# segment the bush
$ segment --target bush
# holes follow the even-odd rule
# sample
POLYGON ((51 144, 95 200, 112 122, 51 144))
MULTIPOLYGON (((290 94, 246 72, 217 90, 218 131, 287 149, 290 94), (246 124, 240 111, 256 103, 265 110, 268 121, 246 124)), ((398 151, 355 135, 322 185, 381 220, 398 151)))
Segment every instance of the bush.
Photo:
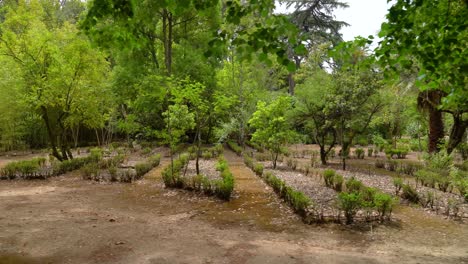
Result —
POLYGON ((152 167, 155 167, 159 166, 161 158, 161 154, 154 154, 156 155, 152 155, 148 160, 150 163, 152 167))
POLYGON ((242 148, 236 143, 232 141, 228 141, 227 143, 230 149, 234 151, 237 155, 241 156, 242 152, 242 148))
POLYGON ((453 167, 450 172, 451 182, 455 188, 459 191, 460 195, 464 197, 465 201, 467 201, 468 203, 468 172, 453 167))
POLYGON ((395 201, 391 195, 385 194, 380 192, 376 192, 374 196, 374 206, 379 214, 380 219, 382 220, 386 217, 388 220, 391 216, 391 215, 395 201))
POLYGON ((257 153, 255 156, 258 161, 270 161, 271 159, 271 155, 267 153, 257 153))
POLYGON ((139 163, 135 165, 136 174, 136 178, 139 179, 145 175, 147 173, 153 168, 151 164, 152 163, 146 162, 142 162, 144 163, 139 163))
POLYGON ((402 188, 404 184, 402 178, 397 177, 399 178, 394 178, 393 180, 393 184, 395 187, 395 194, 398 195, 402 188))
POLYGON ((263 164, 259 163, 257 163, 255 164, 253 169, 256 174, 256 175, 261 176, 262 176, 264 168, 263 164))
POLYGON ((355 156, 359 159, 364 159, 365 153, 364 149, 362 148, 358 148, 354 150, 354 152, 355 156))
POLYGON ((327 169, 323 171, 323 176, 325 183, 326 186, 330 188, 334 187, 333 186, 333 182, 336 172, 334 170, 330 169, 327 169))
POLYGON ((344 211, 345 216, 346 220, 346 224, 351 224, 354 220, 354 218, 357 212, 362 206, 362 198, 360 193, 355 193, 343 192, 338 195, 338 205, 340 209, 344 211))
POLYGON ((333 189, 338 192, 341 192, 342 190, 344 180, 343 176, 342 176, 338 174, 336 174, 333 178, 333 189))
POLYGON ((373 155, 373 148, 368 148, 367 151, 367 155, 368 157, 372 157, 373 155))
POLYGON ((402 198, 409 200, 410 202, 417 203, 419 202, 420 198, 417 192, 413 187, 408 184, 404 184, 402 188, 403 192, 402 193, 402 198))
POLYGON ((386 163, 386 169, 390 171, 396 171, 398 167, 398 162, 393 160, 388 160, 386 163))
POLYGON ((143 149, 142 150, 141 152, 143 156, 144 154, 145 156, 150 154, 152 150, 150 147, 146 147, 143 149))
POLYGON ((376 160, 375 163, 375 167, 378 168, 385 168, 385 162, 382 160, 376 160))
POLYGON ((246 166, 252 169, 253 169, 254 164, 253 159, 249 156, 245 154, 244 155, 244 162, 246 166))
POLYGON ((358 180, 353 177, 350 177, 346 182, 346 188, 347 192, 352 193, 359 193, 364 187, 364 186, 361 181, 358 180))
POLYGON ((82 178, 86 180, 99 180, 100 176, 100 172, 99 167, 97 163, 90 163, 84 166, 83 167, 81 171, 82 173, 82 178))
POLYGON ((210 151, 204 151, 202 154, 203 159, 208 160, 212 158, 213 156, 212 152, 210 151))
POLYGON ((296 170, 298 162, 295 159, 291 158, 292 159, 287 159, 287 166, 293 170, 296 170))

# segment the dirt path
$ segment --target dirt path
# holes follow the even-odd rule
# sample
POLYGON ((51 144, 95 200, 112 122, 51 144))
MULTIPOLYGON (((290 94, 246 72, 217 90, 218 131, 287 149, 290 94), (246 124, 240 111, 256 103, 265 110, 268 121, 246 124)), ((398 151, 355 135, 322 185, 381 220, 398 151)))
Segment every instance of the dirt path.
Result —
POLYGON ((401 208, 398 214, 404 216, 398 225, 374 227, 373 232, 332 225, 324 226, 313 226, 305 225, 285 207, 262 181, 250 172, 232 152, 226 151, 225 155, 236 178, 235 195, 231 202, 222 202, 213 197, 205 197, 196 193, 164 188, 160 176, 161 169, 169 163, 166 157, 161 165, 153 170, 142 180, 132 184, 111 183, 107 184, 83 181, 77 172, 43 181, 0 181, 0 263, 192 263, 468 263, 468 227, 455 222, 423 215, 401 208))

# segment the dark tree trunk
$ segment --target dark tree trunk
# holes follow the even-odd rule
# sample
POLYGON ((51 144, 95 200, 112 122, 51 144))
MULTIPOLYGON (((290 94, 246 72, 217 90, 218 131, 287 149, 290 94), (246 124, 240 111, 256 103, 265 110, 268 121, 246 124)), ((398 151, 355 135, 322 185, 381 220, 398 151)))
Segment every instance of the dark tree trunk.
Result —
POLYGON ((442 115, 442 111, 432 106, 429 110, 429 134, 428 151, 431 153, 435 152, 439 152, 440 148, 440 145, 444 136, 444 125, 442 115))
POLYGON ((468 126, 468 120, 463 120, 462 118, 462 114, 453 114, 454 123, 451 130, 448 144, 447 148, 447 152, 448 154, 452 153, 455 148, 460 144, 467 130, 468 126))
POLYGON ((165 60, 166 72, 168 76, 171 76, 172 72, 172 52, 173 30, 173 14, 166 9, 163 12, 163 36, 165 60))
POLYGON ((320 146, 320 156, 322 165, 326 165, 327 163, 327 162, 326 158, 327 154, 325 150, 325 147, 321 145, 320 146))
POLYGON ((58 151, 57 146, 57 141, 56 136, 54 132, 51 127, 47 109, 46 108, 45 106, 41 106, 41 115, 43 120, 44 120, 46 127, 52 150, 52 155, 58 159, 59 161, 63 161, 63 158, 58 151))

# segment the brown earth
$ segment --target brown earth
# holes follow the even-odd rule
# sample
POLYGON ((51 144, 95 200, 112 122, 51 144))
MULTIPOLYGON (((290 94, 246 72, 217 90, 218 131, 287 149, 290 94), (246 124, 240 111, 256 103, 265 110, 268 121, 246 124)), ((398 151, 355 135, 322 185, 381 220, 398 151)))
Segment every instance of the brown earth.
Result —
POLYGON ((141 181, 131 184, 107 184, 83 181, 77 172, 43 181, 0 181, 0 263, 328 263, 468 263, 468 225, 434 216, 406 206, 398 207, 395 213, 396 222, 386 225, 345 227, 333 225, 319 226, 303 224, 272 192, 264 183, 242 164, 242 159, 227 150, 225 154, 236 180, 234 199, 229 202, 222 202, 214 198, 184 191, 165 189, 160 177, 161 169, 168 164, 167 158, 141 181))

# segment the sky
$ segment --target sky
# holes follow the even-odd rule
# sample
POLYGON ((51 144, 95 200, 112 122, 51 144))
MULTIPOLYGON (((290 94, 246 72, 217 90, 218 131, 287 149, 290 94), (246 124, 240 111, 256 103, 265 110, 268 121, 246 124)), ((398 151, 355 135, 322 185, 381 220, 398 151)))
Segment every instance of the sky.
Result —
MULTIPOLYGON (((351 26, 345 27, 340 31, 342 32, 344 41, 352 40, 357 36, 367 37, 371 35, 377 36, 379 30, 381 25, 385 20, 385 16, 387 13, 388 8, 390 8, 391 4, 387 4, 387 0, 341 0, 344 2, 348 3, 349 7, 344 9, 338 9, 334 12, 336 19, 347 22, 351 26)), ((276 11, 282 12, 286 11, 285 7, 278 6, 276 11)))
POLYGON ((345 9, 339 9, 335 11, 336 19, 347 22, 350 26, 343 28, 341 32, 345 41, 352 40, 358 35, 365 37, 372 35, 377 36, 379 30, 381 25, 385 20, 388 8, 392 5, 387 4, 387 0, 345 0, 342 2, 348 2, 349 7, 345 9))

